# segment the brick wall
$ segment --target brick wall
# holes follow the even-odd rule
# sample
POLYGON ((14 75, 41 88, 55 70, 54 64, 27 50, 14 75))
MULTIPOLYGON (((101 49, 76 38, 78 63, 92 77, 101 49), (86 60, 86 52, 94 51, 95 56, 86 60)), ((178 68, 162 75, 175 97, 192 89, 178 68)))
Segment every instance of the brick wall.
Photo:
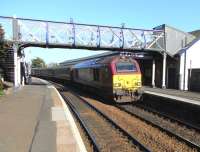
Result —
POLYGON ((4 71, 4 79, 7 81, 14 82, 14 61, 13 50, 11 49, 12 50, 8 50, 4 57, 0 57, 0 66, 4 71))

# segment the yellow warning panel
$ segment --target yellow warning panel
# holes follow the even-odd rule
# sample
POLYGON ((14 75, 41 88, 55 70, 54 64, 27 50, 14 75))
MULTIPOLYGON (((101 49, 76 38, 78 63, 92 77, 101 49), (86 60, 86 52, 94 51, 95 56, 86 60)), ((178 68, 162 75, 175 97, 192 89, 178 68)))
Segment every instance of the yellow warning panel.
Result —
POLYGON ((113 75, 113 89, 131 90, 129 91, 134 90, 135 90, 141 87, 141 74, 122 74, 118 75, 113 75))

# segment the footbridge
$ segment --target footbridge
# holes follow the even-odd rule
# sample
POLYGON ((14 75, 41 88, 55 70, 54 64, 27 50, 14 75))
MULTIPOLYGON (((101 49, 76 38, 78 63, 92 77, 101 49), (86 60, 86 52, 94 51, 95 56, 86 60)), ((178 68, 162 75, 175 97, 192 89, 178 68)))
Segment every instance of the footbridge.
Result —
POLYGON ((153 51, 164 51, 164 32, 161 30, 155 30, 137 29, 121 27, 104 26, 98 25, 82 24, 71 22, 70 23, 64 22, 47 21, 43 20, 38 20, 19 18, 8 17, 0 16, 0 22, 5 32, 5 40, 8 41, 13 42, 13 44, 17 44, 21 47, 26 47, 33 46, 37 47, 56 48, 62 48, 85 49, 95 50, 130 51, 138 50, 153 51))

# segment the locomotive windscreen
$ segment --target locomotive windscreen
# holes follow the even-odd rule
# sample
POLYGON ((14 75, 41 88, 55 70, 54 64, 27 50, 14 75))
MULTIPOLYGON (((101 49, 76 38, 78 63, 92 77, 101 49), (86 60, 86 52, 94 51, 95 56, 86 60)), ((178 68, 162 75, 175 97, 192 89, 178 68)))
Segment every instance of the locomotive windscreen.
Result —
POLYGON ((136 72, 137 70, 136 65, 134 63, 128 62, 119 62, 116 64, 116 68, 117 72, 136 72))

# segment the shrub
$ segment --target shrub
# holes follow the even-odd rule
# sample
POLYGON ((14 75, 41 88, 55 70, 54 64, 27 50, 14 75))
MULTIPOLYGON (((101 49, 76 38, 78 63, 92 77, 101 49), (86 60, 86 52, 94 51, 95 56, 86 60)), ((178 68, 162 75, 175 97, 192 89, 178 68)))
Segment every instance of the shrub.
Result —
POLYGON ((3 90, 4 86, 2 80, 0 80, 0 90, 3 90))

